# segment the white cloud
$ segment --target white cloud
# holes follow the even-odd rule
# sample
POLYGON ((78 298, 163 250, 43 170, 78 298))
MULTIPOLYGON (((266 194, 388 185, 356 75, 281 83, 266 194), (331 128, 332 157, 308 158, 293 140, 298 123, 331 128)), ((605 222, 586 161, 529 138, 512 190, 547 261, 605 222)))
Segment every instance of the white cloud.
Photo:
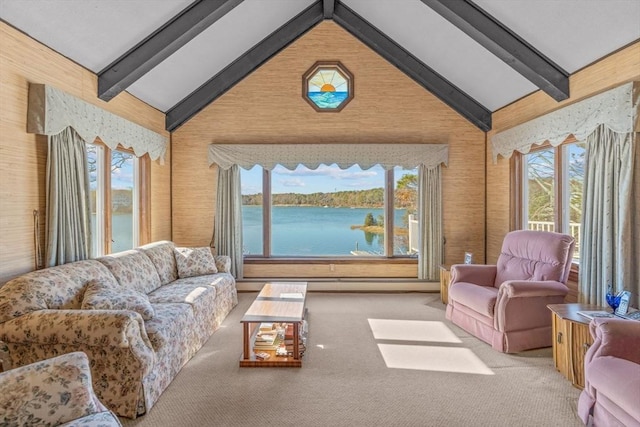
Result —
POLYGON ((301 179, 297 178, 292 178, 294 179, 281 180, 280 179, 279 184, 285 187, 305 187, 305 184, 301 179))

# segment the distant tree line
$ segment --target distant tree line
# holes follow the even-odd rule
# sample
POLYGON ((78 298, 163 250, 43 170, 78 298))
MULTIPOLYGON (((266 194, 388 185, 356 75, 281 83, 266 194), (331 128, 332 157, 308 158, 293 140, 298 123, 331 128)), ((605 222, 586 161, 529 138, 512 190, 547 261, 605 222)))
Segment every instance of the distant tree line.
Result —
MULTIPOLYGON (((297 193, 292 193, 272 194, 272 205, 299 206, 318 206, 341 207, 376 208, 384 208, 384 188, 374 188, 375 189, 305 194, 297 193)), ((409 209, 415 207, 417 198, 417 175, 405 174, 398 182, 397 188, 394 193, 396 207, 409 209)), ((242 201, 243 205, 262 205, 262 193, 250 195, 242 195, 242 201)))
MULTIPOLYGON (((375 188, 375 189, 352 191, 344 191, 328 193, 314 193, 310 194, 290 193, 272 194, 272 205, 301 206, 318 206, 341 207, 361 207, 380 208, 384 206, 384 188, 375 188)), ((258 205, 262 204, 262 193, 251 195, 242 195, 242 201, 243 205, 258 205)))

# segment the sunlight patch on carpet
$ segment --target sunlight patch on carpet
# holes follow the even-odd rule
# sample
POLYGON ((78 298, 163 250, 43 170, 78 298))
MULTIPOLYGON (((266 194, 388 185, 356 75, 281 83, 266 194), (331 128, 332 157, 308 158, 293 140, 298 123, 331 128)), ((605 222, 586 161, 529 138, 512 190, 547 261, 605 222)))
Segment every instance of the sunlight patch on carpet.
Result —
POLYGON ((445 372, 462 373, 484 375, 494 375, 493 371, 486 366, 471 350, 466 348, 444 347, 434 346, 378 344, 378 347, 388 368, 420 370, 445 372))
POLYGON ((462 342, 442 321, 420 321, 404 320, 382 319, 368 319, 369 324, 375 339, 380 340, 391 340, 450 343, 460 343, 462 342))

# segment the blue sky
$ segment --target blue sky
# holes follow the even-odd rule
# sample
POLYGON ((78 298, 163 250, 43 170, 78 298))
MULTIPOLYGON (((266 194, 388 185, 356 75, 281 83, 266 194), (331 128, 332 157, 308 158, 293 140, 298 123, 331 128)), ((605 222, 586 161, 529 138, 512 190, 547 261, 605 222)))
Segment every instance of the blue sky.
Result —
MULTIPOLYGON (((272 171, 272 193, 300 193, 307 194, 323 192, 350 191, 384 187, 384 169, 377 165, 367 170, 362 170, 358 165, 342 170, 335 164, 329 166, 321 164, 315 171, 299 165, 293 172, 279 165, 272 171)), ((257 166, 249 171, 242 170, 242 194, 256 194, 262 192, 262 168, 257 166)), ((396 180, 403 175, 402 169, 396 167, 396 180)))
POLYGON ((112 171, 111 178, 111 185, 113 189, 132 189, 134 180, 133 165, 133 161, 134 160, 130 159, 123 164, 121 168, 116 169, 112 171))

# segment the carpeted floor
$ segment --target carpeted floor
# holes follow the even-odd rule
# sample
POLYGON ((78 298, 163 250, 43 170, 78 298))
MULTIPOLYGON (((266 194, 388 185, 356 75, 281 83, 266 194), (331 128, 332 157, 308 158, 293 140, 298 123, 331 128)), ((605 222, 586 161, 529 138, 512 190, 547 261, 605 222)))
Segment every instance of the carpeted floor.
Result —
POLYGON ((302 368, 238 368, 242 344, 241 318, 257 293, 240 293, 239 303, 219 329, 178 375, 149 413, 136 420, 121 419, 125 426, 481 426, 582 426, 575 413, 579 391, 554 369, 551 348, 510 355, 499 353, 444 319, 444 307, 438 294, 413 293, 391 294, 343 293, 310 293, 306 296, 309 315, 309 336, 302 368))

